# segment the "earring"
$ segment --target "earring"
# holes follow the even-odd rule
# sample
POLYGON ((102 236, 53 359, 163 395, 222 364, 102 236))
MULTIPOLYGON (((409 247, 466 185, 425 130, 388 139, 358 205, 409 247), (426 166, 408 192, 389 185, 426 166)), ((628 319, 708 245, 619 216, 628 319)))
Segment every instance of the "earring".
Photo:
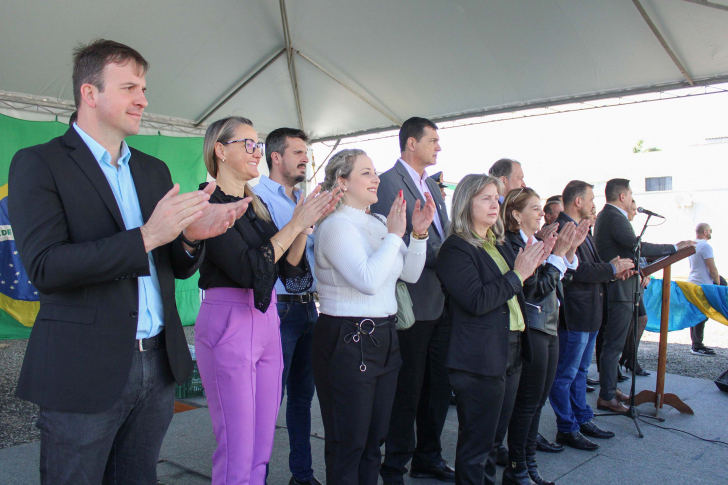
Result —
POLYGON ((225 163, 225 158, 222 158, 222 163, 225 163))

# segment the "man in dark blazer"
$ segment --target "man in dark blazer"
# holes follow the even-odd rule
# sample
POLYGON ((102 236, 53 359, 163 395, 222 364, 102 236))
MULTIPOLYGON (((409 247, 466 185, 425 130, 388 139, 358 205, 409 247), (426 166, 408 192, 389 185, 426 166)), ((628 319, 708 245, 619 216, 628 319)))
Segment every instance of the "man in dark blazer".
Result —
MULTIPOLYGON (((586 401, 586 377, 593 353, 596 336, 602 322, 605 287, 606 282, 616 277, 623 277, 633 265, 629 259, 616 258, 609 263, 605 263, 596 252, 591 236, 587 235, 586 239, 577 249, 578 269, 568 271, 572 276, 570 284, 564 286, 559 319, 559 358, 558 369, 548 398, 557 418, 557 442, 577 449, 593 451, 600 447, 583 435, 602 439, 614 437, 614 433, 600 429, 592 421, 593 413, 586 401)), ((560 231, 569 221, 578 224, 589 219, 594 202, 593 186, 582 181, 570 181, 563 191, 563 210, 556 219, 560 231)))
POLYGON ((398 192, 402 191, 407 205, 407 228, 405 238, 406 243, 412 230, 412 213, 418 199, 424 207, 427 196, 432 197, 436 205, 436 214, 428 232, 427 250, 425 266, 417 284, 407 284, 412 301, 416 321, 411 328, 398 332, 403 365, 400 372, 381 472, 384 483, 402 483, 407 463, 412 460, 410 475, 417 478, 435 477, 447 481, 454 481, 454 472, 442 459, 440 439, 448 409, 451 391, 444 363, 449 342, 450 326, 441 319, 445 299, 435 271, 437 251, 447 235, 449 223, 445 204, 437 184, 428 175, 425 169, 435 164, 440 147, 437 126, 428 119, 413 117, 404 122, 399 133, 401 156, 392 168, 381 175, 378 191, 378 202, 371 207, 372 212, 387 215, 398 192), (415 421, 417 421, 417 436, 415 437, 415 421))
MULTIPOLYGON (((597 402, 598 408, 621 412, 628 410, 618 398, 624 401, 629 397, 617 390, 618 363, 632 319, 635 302, 635 295, 638 290, 639 275, 635 273, 626 279, 618 279, 607 284, 608 302, 608 315, 606 323, 602 328, 603 342, 599 358, 600 382, 600 394, 597 402)), ((594 229, 595 234, 594 238, 597 251, 606 260, 616 257, 634 260, 637 237, 631 224, 628 219, 628 211, 632 202, 632 192, 628 179, 612 179, 607 182, 605 192, 607 203, 597 217, 594 229)), ((670 244, 664 245, 641 242, 641 254, 645 257, 659 257, 674 254, 677 250, 695 244, 691 241, 684 241, 674 245, 670 244)))
POLYGON ((183 383, 193 367, 175 301, 175 278, 187 278, 196 271, 204 254, 203 239, 222 233, 245 210, 248 202, 218 207, 208 204, 209 193, 197 191, 180 195, 164 162, 127 147, 124 137, 137 133, 146 101, 144 93, 147 62, 137 51, 112 41, 98 40, 75 51, 73 82, 78 120, 62 137, 17 152, 11 164, 9 179, 9 214, 21 259, 33 284, 40 291, 40 309, 30 336, 16 393, 18 397, 40 405, 38 425, 41 431, 41 482, 83 484, 114 483, 156 484, 156 468, 160 447, 173 413, 174 382, 183 383))

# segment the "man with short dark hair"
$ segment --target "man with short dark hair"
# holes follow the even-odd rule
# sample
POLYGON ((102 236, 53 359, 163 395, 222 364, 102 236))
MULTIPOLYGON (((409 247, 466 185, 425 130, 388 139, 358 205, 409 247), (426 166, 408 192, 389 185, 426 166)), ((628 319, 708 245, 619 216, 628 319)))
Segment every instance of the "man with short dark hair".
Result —
MULTIPOLYGON (((586 239, 577 249, 579 265, 575 271, 569 270, 566 276, 571 278, 571 283, 564 286, 563 300, 560 305, 559 326, 559 360, 556 375, 550 392, 549 399, 557 419, 557 442, 577 449, 595 451, 599 446, 583 435, 603 439, 614 437, 614 433, 600 429, 592 421, 593 411, 586 401, 586 384, 587 372, 590 365, 597 333, 602 322, 604 283, 615 277, 623 277, 633 265, 631 260, 616 258, 609 263, 604 263, 597 252, 591 237, 587 235, 586 239)), ((575 180, 568 183, 563 192, 564 209, 557 218, 560 231, 567 223, 588 224, 594 201, 593 185, 575 180)))
POLYGON ((558 216, 563 209, 563 206, 561 202, 557 200, 552 201, 548 201, 544 207, 544 225, 549 225, 555 222, 558 216))
POLYGON ((10 165, 8 209, 18 249, 29 278, 40 292, 40 309, 32 330, 16 392, 18 397, 40 405, 38 424, 41 431, 41 483, 97 484, 102 483, 157 484, 156 471, 161 444, 173 414, 175 381, 183 384, 193 368, 175 300, 175 278, 188 278, 198 269, 204 254, 203 240, 221 234, 244 213, 251 198, 230 204, 208 204, 213 188, 181 194, 164 162, 128 147, 123 138, 138 133, 143 111, 147 105, 145 94, 147 62, 135 49, 112 41, 99 40, 75 50, 73 82, 78 119, 62 137, 18 151, 10 165))
MULTIPOLYGON (((627 278, 614 281, 607 284, 608 296, 608 317, 602 329, 603 339, 599 361, 600 381, 600 394, 596 404, 599 409, 623 412, 628 410, 623 403, 629 401, 629 396, 617 389, 618 364, 632 319, 639 275, 633 271, 627 278)), ((631 224, 628 219, 628 213, 632 200, 632 193, 629 180, 618 178, 607 181, 605 192, 607 203, 597 217, 594 229, 596 249, 603 259, 619 258, 634 259, 634 248, 637 243, 637 237, 631 224)), ((641 254, 645 257, 659 257, 673 254, 684 247, 694 245, 693 241, 685 241, 672 245, 660 245, 641 242, 641 254)))
MULTIPOLYGON (((699 284, 720 284, 720 276, 716 266, 712 247, 708 242, 712 237, 712 228, 706 223, 699 223, 696 228, 696 253, 689 257, 690 267, 690 273, 688 277, 688 282, 699 284)), ((690 328, 691 339, 692 341, 691 352, 696 355, 707 356, 714 356, 715 352, 712 348, 706 347, 703 343, 705 323, 707 323, 707 318, 700 323, 690 328)))
POLYGON ((504 192, 502 196, 506 195, 512 190, 518 188, 526 187, 524 179, 524 173, 520 162, 506 158, 502 158, 494 163, 489 170, 490 175, 499 179, 504 184, 504 192))
MULTIPOLYGON (((279 314, 284 368, 282 376, 283 396, 287 389, 286 422, 289 439, 289 467, 292 474, 289 485, 320 484, 313 472, 310 440, 311 426, 311 405, 315 389, 312 364, 312 338, 313 328, 318 316, 315 301, 317 297, 314 275, 314 283, 307 293, 289 294, 280 280, 276 281, 277 309, 279 314)), ((296 185, 304 181, 309 160, 307 154, 308 137, 302 130, 290 128, 280 128, 270 132, 265 141, 265 154, 270 176, 261 176, 259 184, 255 188, 256 193, 266 204, 276 226, 282 228, 291 221, 298 199, 306 196, 296 185)), ((314 234, 308 234, 306 253, 312 273, 314 265, 314 234)))
POLYGON ((397 331, 403 364, 400 370, 385 449, 385 457, 380 473, 385 484, 402 484, 407 463, 412 460, 410 475, 415 478, 437 478, 444 481, 454 481, 454 471, 443 459, 440 438, 448 410, 451 391, 447 371, 444 364, 449 343, 450 329, 449 323, 441 318, 445 298, 435 272, 436 254, 446 236, 449 223, 444 201, 436 182, 429 178, 426 169, 436 163, 440 147, 437 127, 431 120, 415 117, 404 121, 399 133, 401 156, 392 168, 380 176, 381 181, 377 192, 378 202, 370 207, 373 213, 387 215, 398 193, 402 191, 406 203, 407 229, 404 239, 408 244, 412 226, 412 214, 418 200, 422 206, 431 199, 436 203, 436 213, 429 229, 424 236, 428 236, 425 267, 417 283, 407 285, 413 304, 415 322, 409 329, 397 331), (417 432, 415 437, 415 420, 417 432))

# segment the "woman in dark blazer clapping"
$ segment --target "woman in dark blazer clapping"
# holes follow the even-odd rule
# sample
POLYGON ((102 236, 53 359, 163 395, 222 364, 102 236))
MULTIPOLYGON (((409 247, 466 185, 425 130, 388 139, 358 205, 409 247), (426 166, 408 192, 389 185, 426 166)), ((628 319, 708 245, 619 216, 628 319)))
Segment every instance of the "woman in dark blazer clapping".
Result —
MULTIPOLYGON (((530 484, 532 479, 537 485, 554 485, 540 476, 535 455, 541 411, 549 394, 556 371, 559 353, 559 342, 557 333, 559 305, 557 295, 561 281, 569 270, 576 270, 578 263, 575 253, 577 248, 584 240, 589 228, 589 221, 585 220, 578 227, 572 222, 566 224, 557 236, 555 224, 546 228, 542 235, 546 248, 545 252, 550 254, 542 265, 537 268, 532 276, 523 282, 532 353, 532 361, 523 363, 520 381, 508 430, 509 463, 504 472, 503 483, 530 484)), ((512 190, 506 195, 501 214, 506 229, 505 238, 515 253, 522 250, 535 241, 535 234, 539 231, 544 213, 541 207, 539 195, 531 188, 526 187, 512 190)))
POLYGON ((435 269, 445 291, 446 301, 443 317, 451 320, 452 330, 446 363, 451 384, 456 395, 459 425, 455 467, 457 484, 495 484, 496 452, 493 445, 497 433, 497 425, 502 412, 507 420, 510 416, 520 377, 521 359, 530 360, 531 352, 522 284, 544 260, 544 243, 537 242, 516 255, 509 244, 504 244, 503 224, 499 217, 499 195, 502 185, 498 179, 485 175, 470 174, 460 182, 453 196, 450 235, 441 247, 435 269))

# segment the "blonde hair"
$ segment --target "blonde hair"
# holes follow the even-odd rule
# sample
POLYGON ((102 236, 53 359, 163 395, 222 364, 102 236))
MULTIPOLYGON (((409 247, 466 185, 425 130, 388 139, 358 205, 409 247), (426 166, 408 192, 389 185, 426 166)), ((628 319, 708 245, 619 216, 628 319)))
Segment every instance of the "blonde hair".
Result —
MULTIPOLYGON (((249 119, 242 117, 228 117, 216 121, 209 125, 206 131, 203 148, 204 163, 208 172, 213 178, 217 178, 218 174, 220 161, 216 155, 215 148, 217 143, 224 143, 233 139, 235 130, 238 126, 245 125, 253 127, 253 123, 249 119)), ((256 196, 252 187, 247 182, 244 187, 244 195, 247 197, 252 197, 252 206, 254 211, 258 217, 267 221, 271 221, 271 217, 264 203, 256 196)))
MULTIPOLYGON (((495 185, 499 194, 503 189, 503 184, 498 178, 485 174, 469 174, 462 179, 458 184, 455 190, 452 201, 452 214, 450 226, 450 234, 454 234, 460 237, 467 242, 477 247, 482 247, 482 240, 474 234, 475 228, 473 220, 472 205, 472 201, 483 188, 491 184, 495 185)), ((496 237, 496 244, 501 244, 505 241, 503 220, 499 217, 490 229, 496 237)))
MULTIPOLYGON (((339 178, 348 179, 354 167, 355 162, 358 157, 367 153, 360 149, 345 149, 338 152, 331 157, 325 168, 325 178, 321 187, 321 191, 331 191, 337 187, 339 178)), ((337 209, 343 204, 342 200, 339 200, 336 207, 337 209)))

